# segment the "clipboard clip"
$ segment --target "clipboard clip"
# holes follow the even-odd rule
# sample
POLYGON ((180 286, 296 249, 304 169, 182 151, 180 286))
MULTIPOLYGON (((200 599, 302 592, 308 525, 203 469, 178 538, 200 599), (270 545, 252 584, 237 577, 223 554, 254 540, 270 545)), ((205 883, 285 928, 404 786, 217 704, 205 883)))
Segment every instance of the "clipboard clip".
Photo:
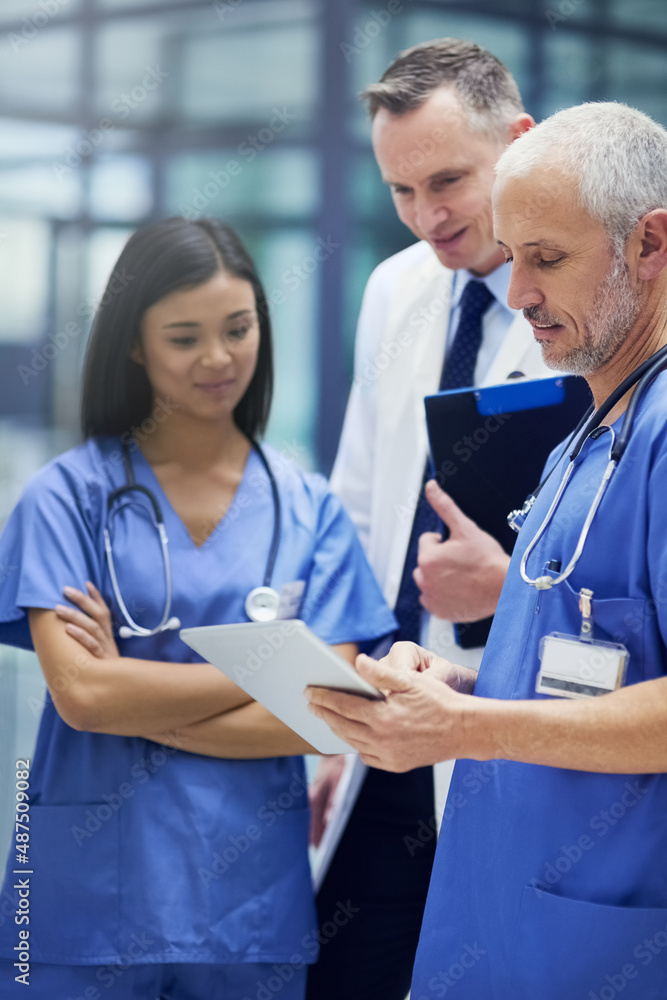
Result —
POLYGON ((518 534, 523 526, 526 519, 536 500, 536 496, 531 494, 526 500, 521 508, 510 512, 507 516, 507 522, 510 528, 518 534))

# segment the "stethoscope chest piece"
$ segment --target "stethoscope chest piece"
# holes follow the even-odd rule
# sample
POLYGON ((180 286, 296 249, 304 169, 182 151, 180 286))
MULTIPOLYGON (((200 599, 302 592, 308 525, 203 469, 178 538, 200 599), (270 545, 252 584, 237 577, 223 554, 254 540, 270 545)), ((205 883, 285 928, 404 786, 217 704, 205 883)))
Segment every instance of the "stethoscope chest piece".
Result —
POLYGON ((266 586, 260 586, 253 589, 247 596, 245 602, 245 611, 251 621, 258 622, 269 622, 275 620, 277 617, 280 601, 280 594, 274 588, 266 586))

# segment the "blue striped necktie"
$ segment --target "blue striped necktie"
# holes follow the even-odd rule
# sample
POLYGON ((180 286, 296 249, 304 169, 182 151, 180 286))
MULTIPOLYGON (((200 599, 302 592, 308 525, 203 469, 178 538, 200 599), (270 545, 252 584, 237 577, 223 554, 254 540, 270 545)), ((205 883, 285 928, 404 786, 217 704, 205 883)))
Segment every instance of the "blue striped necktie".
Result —
MULTIPOLYGON (((482 339, 482 318, 494 298, 484 282, 470 279, 463 290, 460 302, 460 315, 453 343, 445 362, 440 381, 440 391, 473 386, 477 356, 482 339)), ((420 593, 412 575, 417 563, 419 537, 426 532, 434 532, 440 529, 439 518, 424 497, 424 485, 431 477, 430 461, 427 461, 414 518, 395 609, 395 614, 399 624, 396 640, 419 642, 422 606, 419 602, 420 593)))

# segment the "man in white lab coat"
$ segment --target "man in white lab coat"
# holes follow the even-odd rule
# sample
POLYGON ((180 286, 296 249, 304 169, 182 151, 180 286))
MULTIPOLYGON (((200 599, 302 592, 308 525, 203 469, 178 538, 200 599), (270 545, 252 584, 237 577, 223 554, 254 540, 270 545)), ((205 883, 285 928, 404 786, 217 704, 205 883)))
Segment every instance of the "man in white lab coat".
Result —
MULTIPOLYGON (((470 42, 444 39, 407 49, 388 69, 380 82, 366 89, 374 152, 400 219, 420 241, 380 264, 368 280, 357 330, 355 375, 331 483, 349 510, 388 603, 397 610, 400 639, 412 639, 464 666, 478 667, 483 648, 460 648, 451 622, 474 622, 493 613, 509 560, 498 544, 476 528, 438 487, 423 490, 428 449, 423 396, 459 385, 488 385, 514 378, 552 375, 522 314, 507 307, 506 294, 511 270, 493 236, 491 202, 495 163, 506 146, 535 123, 523 107, 513 76, 494 56, 470 42), (437 532, 438 516, 451 530, 447 542, 437 532)), ((435 844, 436 813, 442 809, 450 772, 445 766, 434 805, 431 768, 400 775, 370 770, 317 899, 323 928, 338 900, 350 900, 356 915, 322 946, 320 963, 310 971, 308 1000, 402 1000, 408 989, 435 844)), ((314 786, 315 815, 335 782, 336 763, 323 766, 314 786)))

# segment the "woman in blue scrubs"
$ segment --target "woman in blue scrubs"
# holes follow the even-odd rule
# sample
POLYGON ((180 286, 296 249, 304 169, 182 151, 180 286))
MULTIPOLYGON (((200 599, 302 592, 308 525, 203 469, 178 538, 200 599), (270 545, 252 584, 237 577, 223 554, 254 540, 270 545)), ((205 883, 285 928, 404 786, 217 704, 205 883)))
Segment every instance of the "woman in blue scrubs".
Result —
MULTIPOLYGON (((301 999, 307 964, 317 960, 316 927, 307 852, 309 814, 302 756, 309 746, 184 644, 172 626, 151 635, 126 635, 105 556, 104 529, 108 525, 120 594, 136 624, 150 630, 161 620, 167 598, 161 549, 148 497, 140 491, 108 500, 131 476, 157 498, 165 521, 172 577, 171 613, 185 626, 247 621, 245 597, 263 581, 273 534, 275 509, 269 478, 253 441, 263 432, 269 413, 272 384, 271 332, 266 299, 252 263, 233 231, 218 221, 173 219, 142 228, 129 240, 117 263, 92 329, 84 375, 82 412, 85 443, 52 461, 31 480, 0 538, 0 561, 13 568, 0 595, 0 641, 36 650, 49 687, 31 769, 28 865, 9 855, 0 922, 0 996, 23 996, 16 947, 29 954, 29 982, 34 1000, 96 1000, 100 997, 184 1000, 301 999), (29 923, 15 923, 22 877, 29 880, 29 923)), ((263 446, 281 497, 281 536, 271 584, 277 589, 300 580, 306 583, 299 614, 314 632, 352 661, 357 643, 382 636, 395 627, 346 514, 321 477, 300 471, 273 448, 263 446)))

